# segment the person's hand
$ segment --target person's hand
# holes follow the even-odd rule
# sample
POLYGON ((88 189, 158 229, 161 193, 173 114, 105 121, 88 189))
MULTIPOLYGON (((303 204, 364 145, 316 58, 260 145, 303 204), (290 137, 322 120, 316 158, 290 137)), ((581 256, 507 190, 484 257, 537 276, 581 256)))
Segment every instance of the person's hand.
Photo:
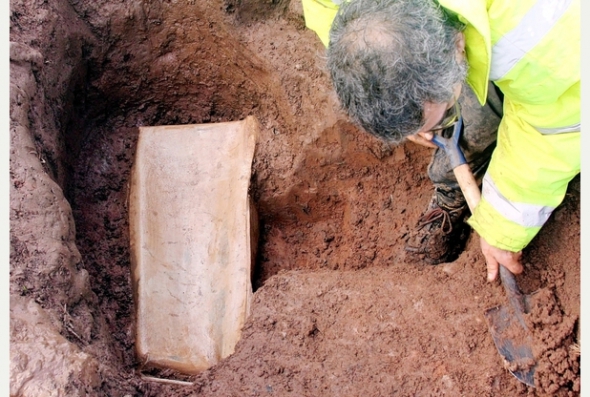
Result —
POLYGON ((487 280, 491 281, 495 280, 498 274, 500 264, 507 268, 511 273, 516 274, 522 273, 524 269, 521 263, 522 251, 514 252, 505 250, 492 246, 485 241, 485 239, 480 237, 480 243, 481 249, 486 261, 487 267, 487 280))
POLYGON ((434 137, 432 132, 419 132, 415 134, 407 136, 407 139, 417 144, 428 147, 437 149, 437 145, 432 142, 433 137, 434 137))

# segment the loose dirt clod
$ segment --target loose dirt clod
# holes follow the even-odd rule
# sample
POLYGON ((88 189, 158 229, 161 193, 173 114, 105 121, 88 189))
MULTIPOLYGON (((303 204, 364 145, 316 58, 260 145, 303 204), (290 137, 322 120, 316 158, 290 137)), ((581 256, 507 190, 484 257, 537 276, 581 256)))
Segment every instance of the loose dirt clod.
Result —
POLYGON ((432 186, 425 174, 431 151, 408 143, 392 148, 359 131, 340 111, 324 65, 324 48, 313 32, 305 29, 299 1, 168 1, 154 2, 99 0, 13 0, 10 6, 10 130, 10 194, 11 394, 17 396, 358 396, 363 395, 428 396, 577 396, 580 389, 578 322, 580 314, 580 178, 574 178, 564 201, 524 253, 526 271, 517 281, 525 294, 542 288, 553 296, 537 308, 544 313, 534 325, 538 336, 538 388, 526 389, 504 369, 482 316, 485 309, 504 303, 503 287, 485 282, 485 265, 476 236, 470 238, 465 252, 452 265, 432 266, 405 263, 402 240, 430 199, 432 186), (134 352, 134 303, 130 280, 128 213, 128 184, 139 126, 223 122, 256 116, 262 128, 254 160, 251 192, 260 218, 260 243, 256 262, 252 310, 234 354, 208 370, 189 378, 167 371, 140 374, 134 352), (177 383, 153 382, 150 377, 169 379, 177 383))

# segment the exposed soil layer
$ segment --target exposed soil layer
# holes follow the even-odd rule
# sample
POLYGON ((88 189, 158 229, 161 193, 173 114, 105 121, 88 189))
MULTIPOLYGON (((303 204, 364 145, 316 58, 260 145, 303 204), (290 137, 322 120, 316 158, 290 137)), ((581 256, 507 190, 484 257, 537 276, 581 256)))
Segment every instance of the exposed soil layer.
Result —
POLYGON ((580 392, 579 318, 580 314, 580 178, 573 179, 563 203, 524 253, 525 273, 516 279, 525 294, 536 292, 527 320, 537 361, 535 388, 524 386, 511 375, 494 345, 483 313, 489 308, 507 303, 502 285, 487 282, 477 237, 473 232, 464 253, 454 262, 437 266, 406 263, 402 240, 430 199, 432 188, 425 174, 431 151, 410 143, 392 148, 356 128, 340 110, 325 69, 324 48, 313 32, 305 29, 299 1, 198 1, 12 0, 10 17, 11 109, 10 196, 11 395, 18 396, 433 396, 577 396, 580 392), (252 192, 260 219, 260 238, 255 269, 253 307, 234 354, 207 371, 191 377, 169 371, 145 372, 134 356, 134 306, 130 281, 127 194, 139 126, 204 123, 238 120, 254 114, 262 127, 253 165, 252 192), (156 382, 145 376, 173 379, 176 383, 156 382))

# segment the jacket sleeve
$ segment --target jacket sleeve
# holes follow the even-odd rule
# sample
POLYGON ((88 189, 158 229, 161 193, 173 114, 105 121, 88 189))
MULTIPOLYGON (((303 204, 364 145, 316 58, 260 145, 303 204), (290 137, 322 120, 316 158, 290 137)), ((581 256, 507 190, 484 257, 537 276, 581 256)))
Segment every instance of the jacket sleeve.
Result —
POLYGON ((562 201, 565 195, 569 181, 580 172, 580 132, 573 132, 545 135, 518 117, 518 106, 505 100, 504 115, 499 128, 497 145, 483 181, 481 200, 468 222, 489 244, 505 250, 516 252, 527 246, 548 219, 552 212, 562 201))
POLYGON ((332 23, 338 10, 338 6, 330 0, 302 0, 302 5, 306 27, 316 32, 316 33, 324 45, 328 48, 329 42, 329 34, 332 23))

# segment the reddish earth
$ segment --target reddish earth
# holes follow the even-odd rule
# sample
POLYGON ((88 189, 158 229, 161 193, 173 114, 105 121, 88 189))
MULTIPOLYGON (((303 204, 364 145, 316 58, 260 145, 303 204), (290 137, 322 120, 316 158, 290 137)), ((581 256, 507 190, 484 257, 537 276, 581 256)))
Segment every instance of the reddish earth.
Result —
POLYGON ((487 308, 506 303, 502 285, 486 282, 484 261, 473 233, 464 252, 456 262, 435 266, 405 263, 402 239, 430 199, 431 187, 425 172, 431 151, 410 143, 391 148, 357 129, 340 111, 324 66, 324 49, 314 33, 305 29, 299 1, 198 1, 12 0, 10 12, 10 130, 10 298, 10 391, 16 396, 580 396, 580 178, 573 180, 564 201, 524 253, 525 273, 516 279, 526 294, 538 291, 532 313, 526 318, 532 330, 537 361, 536 389, 521 384, 507 371, 494 345, 483 314, 487 308), (259 254, 256 262, 252 311, 234 354, 203 373, 190 377, 166 371, 143 373, 134 355, 134 308, 130 280, 127 187, 139 126, 221 122, 241 119, 254 114, 263 128, 253 165, 252 191, 260 218, 259 254), (161 383, 145 377, 155 376, 183 382, 161 383))

